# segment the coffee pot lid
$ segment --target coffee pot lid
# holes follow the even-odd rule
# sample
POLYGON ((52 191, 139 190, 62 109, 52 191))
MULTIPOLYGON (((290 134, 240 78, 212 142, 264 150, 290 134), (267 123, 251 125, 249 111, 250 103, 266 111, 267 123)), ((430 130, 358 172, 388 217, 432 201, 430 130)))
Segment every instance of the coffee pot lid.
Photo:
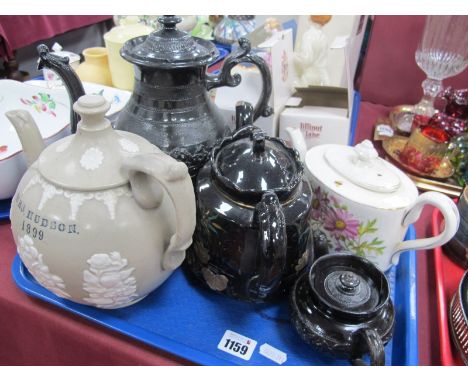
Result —
POLYGON ((247 125, 234 133, 231 137, 226 138, 213 150, 211 160, 213 177, 230 193, 235 194, 238 198, 257 203, 265 191, 274 191, 280 200, 286 200, 302 180, 303 172, 303 166, 298 155, 297 151, 286 146, 284 142, 277 138, 266 136, 261 129, 252 125, 247 125))
POLYGON ((82 191, 93 191, 116 187, 127 183, 128 179, 121 169, 122 161, 129 156, 160 151, 157 147, 138 135, 113 129, 109 120, 104 117, 111 104, 103 97, 99 95, 84 95, 75 102, 73 108, 81 117, 76 133, 53 143, 44 149, 38 160, 39 171, 43 177, 56 185, 64 188, 82 191))
POLYGON ((182 21, 180 17, 174 16, 163 16, 158 18, 158 20, 162 27, 146 36, 137 37, 126 42, 121 50, 122 57, 128 61, 138 65, 153 68, 161 68, 168 69, 206 65, 213 61, 219 54, 215 45, 210 41, 192 36, 186 32, 177 29, 176 24, 182 21))
POLYGON ((362 319, 371 318, 376 315, 389 300, 389 286, 385 275, 367 260, 357 256, 345 253, 322 256, 311 267, 309 275, 309 283, 313 297, 321 308, 343 319, 362 319))

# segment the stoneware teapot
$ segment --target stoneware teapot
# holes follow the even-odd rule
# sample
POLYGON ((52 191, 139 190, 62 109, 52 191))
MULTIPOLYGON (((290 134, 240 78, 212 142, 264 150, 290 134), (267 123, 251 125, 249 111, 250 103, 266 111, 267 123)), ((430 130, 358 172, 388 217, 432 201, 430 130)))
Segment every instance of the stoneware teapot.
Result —
POLYGON ((444 244, 456 234, 460 219, 455 203, 449 197, 437 192, 426 192, 419 196, 416 187, 410 178, 395 166, 379 157, 371 142, 366 140, 354 147, 334 144, 316 146, 307 151, 304 139, 299 129, 286 128, 294 146, 301 153, 313 191, 312 211, 309 218, 314 229, 319 228, 328 236, 332 252, 345 250, 366 258, 373 262, 380 270, 385 271, 398 262, 400 253, 412 249, 430 249, 444 244), (445 220, 445 227, 442 233, 434 237, 407 241, 403 240, 409 225, 417 221, 424 205, 432 205, 441 211, 445 220))
POLYGON ((194 236, 194 243, 188 253, 186 265, 197 278, 211 289, 239 299, 258 302, 281 295, 284 290, 311 261, 313 250, 308 220, 311 204, 311 191, 309 183, 303 179, 303 166, 296 151, 287 147, 280 139, 266 136, 261 129, 252 125, 253 108, 248 103, 241 103, 236 109, 238 130, 215 147, 210 159, 198 174, 196 181, 197 215, 197 227, 194 236))
POLYGON ((30 166, 21 181, 12 202, 11 221, 13 235, 20 258, 39 284, 61 297, 80 303, 102 308, 120 308, 137 302, 164 282, 185 258, 185 249, 190 246, 195 225, 195 203, 193 187, 186 165, 172 158, 144 139, 134 134, 114 130, 104 116, 111 106, 101 95, 84 95, 72 107, 81 117, 76 134, 57 141, 43 150, 42 138, 30 114, 23 110, 7 112, 7 116, 17 130, 30 166))
POLYGON ((392 337, 395 323, 395 314, 393 304, 390 298, 390 290, 388 281, 383 273, 378 270, 372 263, 365 259, 348 253, 336 253, 322 257, 314 262, 309 272, 303 273, 297 280, 291 291, 290 299, 291 319, 293 325, 301 338, 313 347, 339 357, 349 358, 354 365, 364 365, 363 356, 369 353, 371 365, 385 365, 385 357, 384 346, 392 337))

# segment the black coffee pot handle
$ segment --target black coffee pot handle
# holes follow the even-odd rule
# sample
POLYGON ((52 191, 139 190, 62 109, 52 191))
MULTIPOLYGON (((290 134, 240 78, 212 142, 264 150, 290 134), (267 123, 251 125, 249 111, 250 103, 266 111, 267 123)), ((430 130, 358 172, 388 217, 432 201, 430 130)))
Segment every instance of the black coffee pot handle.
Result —
POLYGON ((259 101, 257 103, 254 109, 254 120, 261 116, 266 117, 270 116, 273 112, 273 110, 268 104, 272 90, 272 81, 270 71, 266 62, 260 57, 251 53, 251 45, 249 40, 245 38, 241 38, 238 42, 240 48, 231 53, 225 60, 222 68, 219 74, 215 75, 207 75, 206 87, 208 91, 213 88, 224 86, 234 87, 240 84, 241 80, 241 76, 238 74, 231 75, 231 71, 238 63, 245 62, 251 63, 259 68, 262 78, 263 85, 259 101))
MULTIPOLYGON (((373 329, 363 328, 355 332, 354 337, 355 335, 354 345, 356 348, 356 353, 360 354, 369 353, 370 357, 370 366, 385 366, 385 355, 384 346, 381 338, 379 334, 373 329)), ((351 359, 351 363, 356 366, 368 366, 361 357, 362 356, 358 356, 351 359)))
POLYGON ((286 224, 283 211, 276 194, 272 191, 268 191, 263 194, 261 201, 256 205, 254 217, 258 226, 257 256, 256 273, 248 283, 248 294, 255 299, 263 299, 270 295, 278 286, 286 266, 286 251, 287 247, 286 224))
POLYGON ((38 70, 45 68, 52 70, 61 78, 65 85, 70 101, 70 119, 71 133, 75 133, 79 119, 80 119, 78 115, 73 109, 73 105, 78 99, 80 97, 86 93, 80 80, 75 72, 69 64, 69 60, 68 57, 61 57, 49 52, 48 46, 41 44, 36 48, 39 55, 38 70))

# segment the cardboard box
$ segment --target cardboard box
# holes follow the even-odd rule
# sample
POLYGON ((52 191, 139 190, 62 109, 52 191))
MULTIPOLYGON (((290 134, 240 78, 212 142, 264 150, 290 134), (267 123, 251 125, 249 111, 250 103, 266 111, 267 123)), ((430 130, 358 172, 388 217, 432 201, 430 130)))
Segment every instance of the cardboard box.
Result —
MULTIPOLYGON (((293 92, 292 52, 293 48, 292 30, 285 30, 278 33, 266 41, 258 45, 258 50, 261 50, 263 56, 270 68, 272 79, 272 93, 269 104, 274 110, 274 114, 267 118, 261 117, 254 123, 264 130, 266 134, 277 137, 279 116, 286 102, 291 96, 293 92)), ((259 98, 262 85, 261 75, 257 68, 251 65, 245 64, 241 64, 232 69, 232 73, 239 73, 242 77, 241 84, 236 87, 224 87, 216 89, 214 96, 215 103, 228 121, 235 125, 235 106, 238 101, 246 101, 251 103, 255 106, 259 98)))
POLYGON ((279 137, 290 143, 289 136, 285 131, 285 127, 295 127, 300 129, 306 141, 308 149, 317 145, 331 143, 348 145, 350 133, 350 120, 348 110, 348 101, 347 90, 342 88, 332 87, 315 86, 298 90, 286 105, 285 110, 281 113, 279 122, 280 126, 279 137))
POLYGON ((311 86, 307 88, 297 88, 294 96, 289 99, 284 110, 281 114, 279 124, 279 137, 289 142, 289 136, 286 132, 286 127, 299 128, 303 134, 308 148, 319 145, 332 143, 347 145, 350 141, 354 96, 354 87, 349 65, 350 47, 353 43, 353 39, 345 36, 336 38, 332 45, 334 49, 340 49, 345 58, 345 65, 347 76, 347 87, 311 86))

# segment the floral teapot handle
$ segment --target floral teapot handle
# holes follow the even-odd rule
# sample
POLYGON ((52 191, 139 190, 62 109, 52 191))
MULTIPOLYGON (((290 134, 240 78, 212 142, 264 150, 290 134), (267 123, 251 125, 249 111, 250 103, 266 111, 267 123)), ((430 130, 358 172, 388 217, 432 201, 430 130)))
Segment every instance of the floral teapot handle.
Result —
POLYGON ((131 157, 126 159, 123 164, 122 169, 127 173, 135 199, 140 206, 145 209, 158 208, 163 200, 165 190, 173 204, 175 210, 176 228, 163 255, 162 270, 174 270, 185 260, 185 250, 192 244, 192 236, 195 229, 196 215, 195 196, 191 179, 189 175, 187 166, 183 163, 177 161, 161 151, 158 152, 131 157))

